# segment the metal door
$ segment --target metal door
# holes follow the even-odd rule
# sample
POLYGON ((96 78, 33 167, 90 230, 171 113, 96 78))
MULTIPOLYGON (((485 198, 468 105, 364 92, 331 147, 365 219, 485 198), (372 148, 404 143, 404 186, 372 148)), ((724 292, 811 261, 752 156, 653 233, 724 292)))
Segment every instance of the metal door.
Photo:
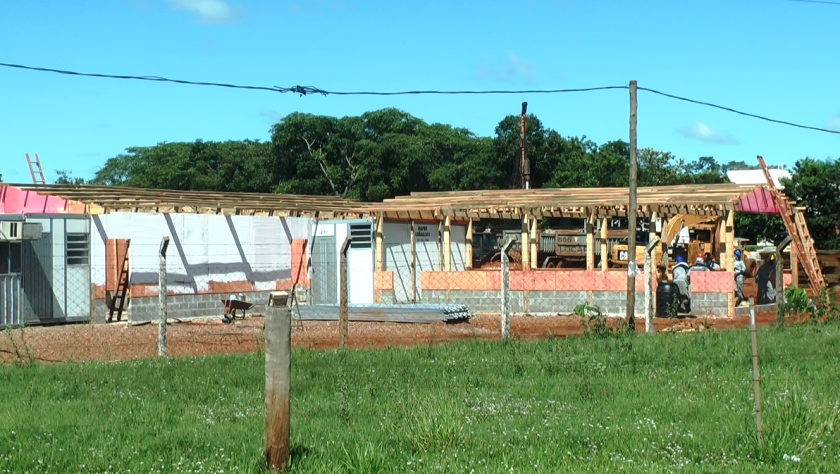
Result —
POLYGON ((311 297, 312 304, 338 304, 338 264, 335 234, 332 235, 318 235, 314 237, 311 262, 312 266, 311 297))
POLYGON ((58 303, 56 299, 53 287, 53 251, 51 233, 43 232, 41 240, 23 240, 23 253, 22 286, 24 295, 23 302, 23 314, 26 321, 31 322, 47 321, 54 318, 54 312, 58 303))

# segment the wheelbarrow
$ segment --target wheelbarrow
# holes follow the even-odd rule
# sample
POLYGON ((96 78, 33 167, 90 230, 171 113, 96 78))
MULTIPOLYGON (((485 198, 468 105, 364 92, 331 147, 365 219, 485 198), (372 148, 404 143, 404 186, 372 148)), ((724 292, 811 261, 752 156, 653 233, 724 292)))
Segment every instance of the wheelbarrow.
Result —
POLYGON ((253 307, 255 303, 252 303, 235 299, 227 299, 223 297, 221 300, 224 306, 223 322, 228 323, 232 323, 237 317, 236 313, 239 309, 241 312, 240 319, 245 319, 245 312, 253 307))

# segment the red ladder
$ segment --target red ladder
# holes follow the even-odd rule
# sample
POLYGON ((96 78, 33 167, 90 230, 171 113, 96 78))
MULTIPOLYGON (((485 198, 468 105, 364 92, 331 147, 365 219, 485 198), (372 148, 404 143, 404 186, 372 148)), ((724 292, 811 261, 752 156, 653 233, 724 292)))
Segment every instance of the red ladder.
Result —
POLYGON ((800 262, 808 275, 811 287, 815 295, 819 294, 821 288, 825 286, 825 282, 808 227, 803 215, 796 208, 792 209, 788 199, 775 186, 765 162, 762 156, 758 156, 758 161, 764 173, 769 189, 788 232, 791 237, 791 242, 800 262))
POLYGON ((30 159, 29 154, 25 153, 26 158, 34 185, 44 185, 45 181, 44 176, 40 162, 37 154, 34 154, 34 161, 30 159), (36 178, 35 170, 33 167, 33 161, 37 169, 39 177, 36 178))

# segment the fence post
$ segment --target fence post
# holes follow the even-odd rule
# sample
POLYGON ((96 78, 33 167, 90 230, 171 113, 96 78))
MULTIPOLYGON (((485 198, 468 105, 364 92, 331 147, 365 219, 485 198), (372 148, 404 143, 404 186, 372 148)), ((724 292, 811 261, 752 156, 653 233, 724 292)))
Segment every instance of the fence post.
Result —
POLYGON ((759 372, 757 349, 756 325, 755 320, 755 311, 754 298, 749 298, 750 310, 750 323, 749 328, 751 336, 752 356, 755 408, 755 412, 757 431, 757 435, 760 447, 763 443, 763 440, 760 395, 759 372))
POLYGON ((274 473, 284 471, 287 467, 290 451, 290 367, 291 311, 286 300, 285 306, 274 306, 274 301, 266 308, 264 338, 265 342, 265 425, 264 456, 270 472, 274 473))
MULTIPOLYGON (((777 316, 780 315, 784 318, 785 308, 784 310, 785 302, 784 280, 783 278, 784 272, 784 263, 782 255, 782 251, 791 243, 792 238, 789 234, 775 249, 776 269, 776 292, 777 316)), ((794 256, 794 248, 791 251, 791 256, 794 256)), ((793 264, 793 260, 791 257, 791 261, 793 264)))
POLYGON ((348 306, 347 253, 352 237, 348 235, 342 245, 340 253, 340 311, 339 320, 340 342, 340 347, 346 348, 348 341, 348 306))
POLYGON ((645 249, 644 262, 645 301, 645 329, 646 333, 654 333, 654 306, 653 302, 654 298, 653 291, 654 274, 652 254, 659 242, 659 238, 652 234, 649 241, 645 249))
POLYGON ((511 310, 510 306, 509 283, 509 257, 508 252, 516 239, 511 238, 502 246, 501 253, 501 338, 506 339, 510 337, 510 314, 511 310))
POLYGON ((159 328, 158 335, 158 356, 166 356, 166 331, 167 309, 167 280, 166 253, 168 246, 170 240, 168 236, 163 236, 160 246, 159 259, 160 264, 159 271, 159 313, 158 324, 159 328))

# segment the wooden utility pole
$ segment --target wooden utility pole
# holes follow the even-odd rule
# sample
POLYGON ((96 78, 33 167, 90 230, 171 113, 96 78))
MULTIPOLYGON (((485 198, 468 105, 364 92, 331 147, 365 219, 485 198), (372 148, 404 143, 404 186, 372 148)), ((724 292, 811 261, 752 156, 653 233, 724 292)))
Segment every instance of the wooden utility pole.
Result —
POLYGON ((348 314, 348 283, 347 252, 353 236, 348 235, 342 245, 340 252, 340 311, 339 320, 340 342, 340 348, 347 348, 348 338, 349 323, 348 314))
POLYGON ((636 263, 636 213, 637 201, 636 196, 637 174, 637 139, 636 135, 637 115, 637 84, 636 80, 631 80, 629 85, 630 97, 630 135, 629 140, 630 152, 629 175, 629 202, 627 211, 628 223, 628 265, 626 307, 627 320, 630 330, 635 331, 635 285, 636 263))
POLYGON ((167 277, 166 254, 170 238, 165 235, 162 239, 159 250, 159 313, 158 324, 159 328, 158 341, 158 355, 162 357, 166 356, 166 338, 167 304, 167 277))
POLYGON ((264 456, 270 473, 282 472, 287 468, 290 452, 290 377, 291 355, 290 350, 291 328, 291 309, 287 306, 274 306, 273 302, 266 309, 264 334, 265 340, 265 422, 264 456))
POLYGON ((521 128, 520 149, 521 149, 520 167, 521 185, 523 189, 530 189, 530 165, 526 153, 526 120, 527 102, 523 102, 522 105, 521 118, 520 122, 521 128))

